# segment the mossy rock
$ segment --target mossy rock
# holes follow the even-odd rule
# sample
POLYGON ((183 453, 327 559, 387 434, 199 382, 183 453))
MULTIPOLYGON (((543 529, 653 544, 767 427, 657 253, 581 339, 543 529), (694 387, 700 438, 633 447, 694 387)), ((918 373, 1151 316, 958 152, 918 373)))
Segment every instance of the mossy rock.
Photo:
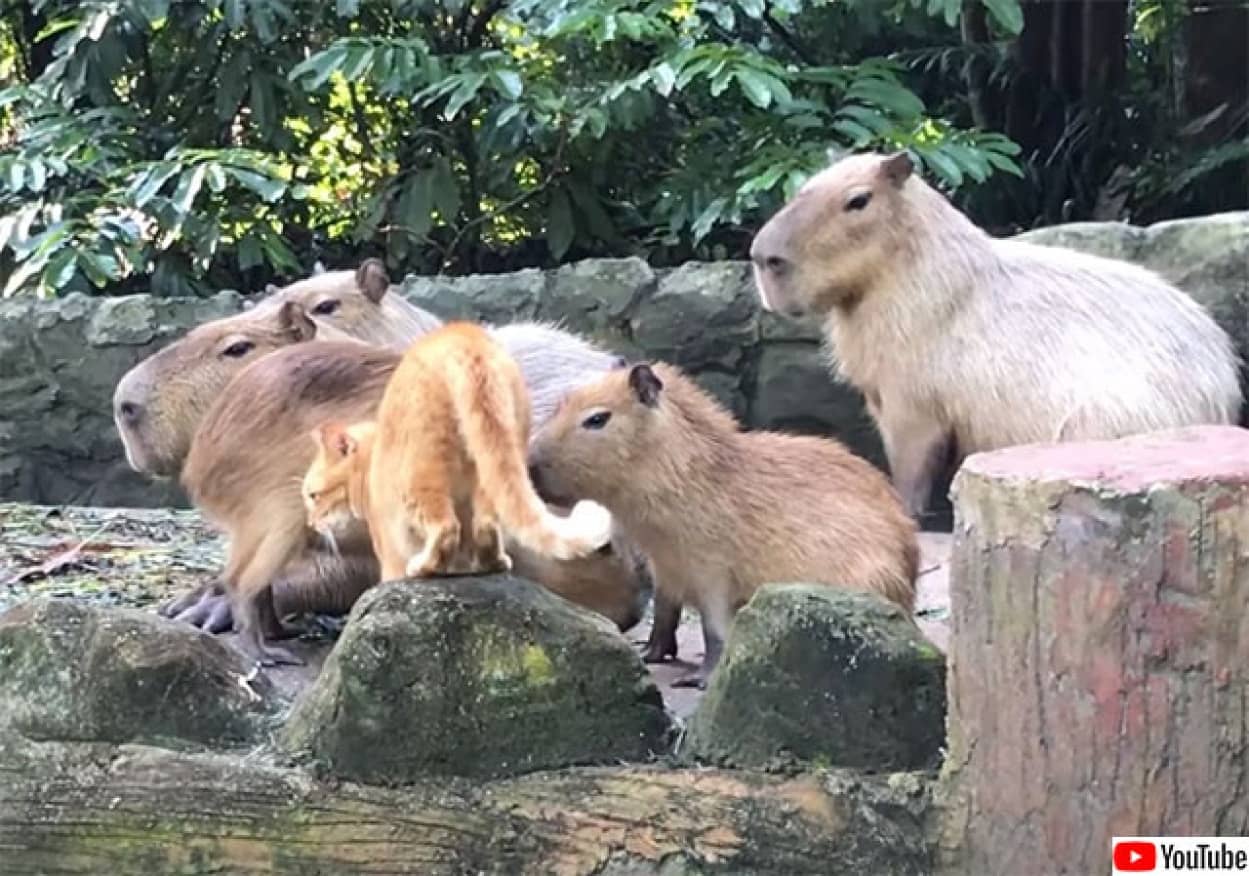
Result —
POLYGON ((570 765, 642 760, 665 748, 670 724, 659 692, 632 648, 610 623, 523 579, 504 575, 384 584, 367 592, 357 603, 317 682, 301 698, 280 738, 287 751, 309 756, 330 773, 365 782, 388 784, 410 782, 431 774, 496 777, 570 765))
POLYGON ((14 606, 0 616, 0 721, 32 740, 138 742, 178 748, 203 746, 230 747, 254 742, 271 719, 278 698, 264 677, 252 673, 242 656, 203 631, 138 610, 92 606, 65 599, 41 598, 14 606))
POLYGON ((688 755, 698 760, 754 768, 772 768, 800 762, 817 766, 841 766, 883 771, 925 769, 937 766, 945 736, 945 658, 898 607, 877 596, 817 585, 781 584, 762 587, 737 616, 724 655, 692 720, 686 742, 688 755))

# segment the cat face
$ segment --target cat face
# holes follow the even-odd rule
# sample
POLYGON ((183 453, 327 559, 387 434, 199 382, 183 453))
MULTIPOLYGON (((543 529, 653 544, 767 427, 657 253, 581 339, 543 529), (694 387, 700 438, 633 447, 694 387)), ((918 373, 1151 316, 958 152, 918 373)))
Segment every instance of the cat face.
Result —
POLYGON ((318 452, 301 483, 301 491, 309 526, 321 534, 331 536, 337 531, 345 529, 357 519, 362 509, 354 508, 352 502, 352 484, 361 481, 365 473, 372 436, 372 424, 356 424, 352 426, 331 423, 315 429, 312 435, 318 446, 318 452))

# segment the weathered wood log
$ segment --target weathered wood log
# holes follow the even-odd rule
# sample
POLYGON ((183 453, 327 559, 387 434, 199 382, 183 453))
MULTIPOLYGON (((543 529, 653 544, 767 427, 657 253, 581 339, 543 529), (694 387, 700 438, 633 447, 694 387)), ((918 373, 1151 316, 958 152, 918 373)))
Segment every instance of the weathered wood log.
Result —
POLYGON ((149 747, 31 742, 12 734, 0 734, 0 873, 40 874, 271 873, 568 874, 613 873, 701 872, 704 867, 732 873, 775 874, 833 873, 916 874, 931 870, 921 827, 926 784, 909 773, 889 782, 834 772, 791 778, 720 771, 633 767, 576 769, 477 784, 461 780, 439 780, 392 789, 320 781, 302 770, 275 766, 258 757, 178 753, 149 747))
POLYGON ((1249 430, 1208 427, 1105 442, 1017 448, 968 458, 955 484, 956 528, 951 580, 952 622, 949 689, 949 751, 945 768, 947 798, 939 857, 949 871, 961 873, 1109 873, 1112 835, 1249 835, 1249 458, 1249 430))

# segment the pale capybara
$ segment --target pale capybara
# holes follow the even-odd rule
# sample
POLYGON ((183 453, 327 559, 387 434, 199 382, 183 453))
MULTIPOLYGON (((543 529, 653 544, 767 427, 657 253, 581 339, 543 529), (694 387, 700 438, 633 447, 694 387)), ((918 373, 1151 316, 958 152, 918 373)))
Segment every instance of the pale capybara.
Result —
POLYGON ((702 686, 718 662, 731 619, 761 585, 771 582, 811 582, 875 592, 913 612, 918 558, 917 530, 885 475, 832 439, 743 430, 730 413, 673 366, 640 364, 619 369, 570 393, 555 415, 535 435, 530 448, 531 475, 543 490, 566 499, 589 499, 604 505, 650 560, 654 574, 656 617, 645 659, 653 663, 676 653, 675 631, 682 604, 691 603, 700 613, 706 656, 699 670, 676 683, 702 686))
POLYGON ((813 177, 757 234, 749 251, 763 308, 792 317, 814 316, 823 319, 835 372, 861 391, 879 428, 896 485, 911 513, 922 513, 940 467, 975 452, 1028 443, 1104 439, 1186 425, 1235 423, 1241 406, 1237 358, 1228 335, 1188 296, 1141 266, 1064 249, 991 238, 916 174, 908 154, 847 156, 813 177))
MULTIPOLYGON (((155 476, 177 476, 205 411, 235 375, 258 358, 286 344, 306 341, 314 334, 321 339, 357 339, 402 352, 412 340, 442 324, 440 320, 394 293, 381 262, 370 258, 355 271, 326 272, 275 290, 251 310, 200 326, 131 369, 119 383, 114 396, 115 419, 131 466, 137 471, 155 476), (307 318, 292 324, 292 314, 307 313, 307 318)), ((568 388, 613 366, 617 358, 575 335, 547 324, 523 322, 490 329, 520 366, 530 392, 534 425, 550 414, 568 388)), ((613 548, 620 556, 559 562, 535 557, 527 566, 529 576, 578 603, 592 606, 605 598, 599 591, 619 590, 617 602, 633 600, 649 587, 646 560, 617 535, 613 548)), ((309 556, 293 564, 277 581, 278 611, 342 611, 371 580, 371 564, 343 564, 337 556, 309 556)), ((162 612, 217 632, 228 629, 233 619, 219 584, 197 589, 162 606, 162 612)), ((615 611, 609 616, 623 626, 634 622, 632 612, 615 611)))
MULTIPOLYGON (((219 631, 233 621, 246 632, 244 648, 268 661, 290 657, 262 640, 282 635, 279 618, 293 610, 342 611, 380 577, 367 526, 340 533, 330 542, 308 529, 299 486, 316 453, 311 431, 329 421, 353 422, 372 418, 401 355, 391 350, 353 341, 312 341, 276 351, 254 362, 235 377, 204 417, 182 470, 182 483, 203 515, 226 532, 230 541, 224 584, 254 595, 249 616, 237 618, 221 606, 228 605, 221 588, 169 607, 219 631), (272 582, 272 594, 256 582, 272 582)), ((597 553, 574 561, 553 560, 509 543, 516 573, 605 616, 625 630, 639 621, 649 583, 643 558, 624 540, 597 553)))

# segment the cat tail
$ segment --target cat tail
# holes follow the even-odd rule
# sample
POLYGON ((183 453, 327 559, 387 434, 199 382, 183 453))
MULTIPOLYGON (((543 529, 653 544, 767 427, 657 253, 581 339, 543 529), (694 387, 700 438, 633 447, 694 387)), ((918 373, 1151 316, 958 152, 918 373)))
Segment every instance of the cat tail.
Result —
MULTIPOLYGON (((481 490, 490 500, 503 529, 519 543, 538 553, 560 560, 586 556, 610 542, 611 517, 604 507, 591 502, 580 502, 566 519, 551 512, 537 494, 527 473, 526 436, 527 412, 517 411, 518 400, 507 370, 496 367, 485 357, 472 357, 449 368, 449 388, 457 422, 468 453, 476 468, 481 490)), ((515 383, 523 393, 525 385, 517 378, 515 383)))

